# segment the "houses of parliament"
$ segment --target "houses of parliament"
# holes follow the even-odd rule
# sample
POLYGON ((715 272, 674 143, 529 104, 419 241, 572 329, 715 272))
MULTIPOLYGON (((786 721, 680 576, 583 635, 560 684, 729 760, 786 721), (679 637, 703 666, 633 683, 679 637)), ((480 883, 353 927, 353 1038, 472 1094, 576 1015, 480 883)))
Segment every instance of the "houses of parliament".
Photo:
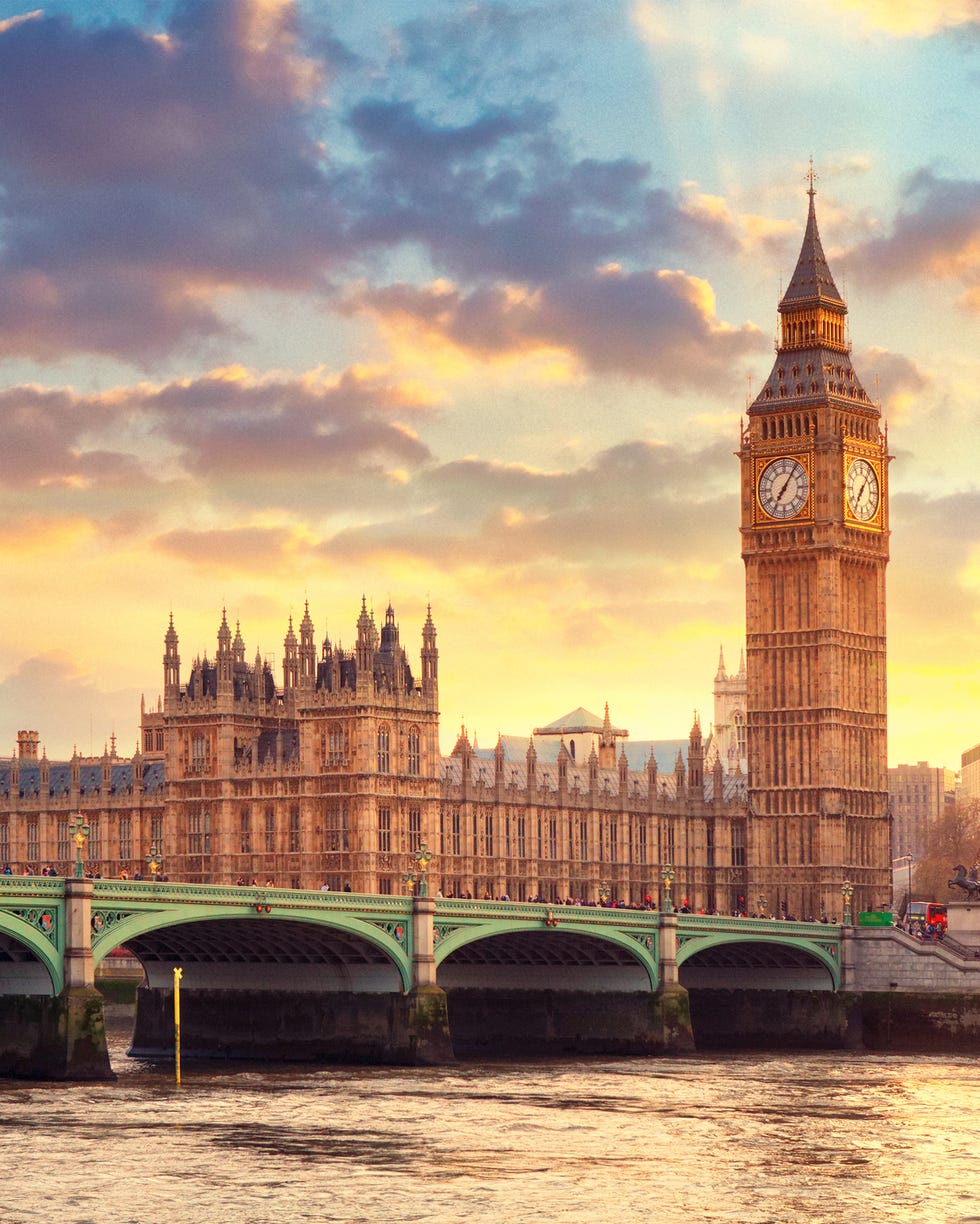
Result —
POLYGON ((579 709, 519 739, 501 736, 493 749, 478 749, 462 729, 448 758, 440 756, 437 631, 430 610, 421 629, 418 669, 404 646, 392 606, 380 626, 362 599, 352 651, 318 639, 308 605, 296 631, 290 618, 279 676, 258 655, 250 663, 242 632, 222 614, 213 657, 195 659, 184 672, 173 616, 164 635, 162 699, 141 711, 141 745, 131 760, 118 757, 113 743, 101 757, 49 762, 34 731, 20 731, 15 757, 0 763, 0 862, 16 873, 52 868, 66 875, 75 854, 70 825, 80 812, 89 828, 86 867, 103 875, 138 875, 154 852, 172 879, 395 893, 407 891, 413 853, 423 841, 432 852, 429 889, 449 895, 687 905, 694 910, 832 918, 841 914, 844 881, 853 885, 853 906, 868 909, 889 900, 891 844, 886 761, 885 570, 888 559, 888 453, 878 411, 852 368, 846 305, 835 285, 820 242, 811 180, 805 233, 796 267, 778 306, 779 326, 773 369, 749 409, 738 439, 746 610, 745 662, 730 675, 721 659, 716 677, 714 721, 704 734, 698 717, 677 742, 638 744, 610 720, 579 709))

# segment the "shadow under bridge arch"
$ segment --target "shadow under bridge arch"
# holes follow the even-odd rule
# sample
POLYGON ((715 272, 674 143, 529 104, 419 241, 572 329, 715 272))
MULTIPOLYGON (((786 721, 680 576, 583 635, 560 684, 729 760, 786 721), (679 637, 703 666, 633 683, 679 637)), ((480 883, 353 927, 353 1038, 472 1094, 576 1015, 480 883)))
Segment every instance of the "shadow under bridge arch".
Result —
POLYGON ((343 926, 272 915, 249 917, 203 917, 128 931, 122 923, 113 934, 143 963, 149 988, 172 989, 174 966, 182 967, 182 988, 258 992, 344 993, 367 994, 401 992, 410 986, 410 965, 403 950, 404 932, 390 934, 367 923, 348 922, 343 926))
POLYGON ((61 991, 64 980, 63 964, 58 950, 26 920, 4 914, 0 927, 0 995, 33 995, 54 996, 61 991))
POLYGON ((627 934, 613 930, 563 929, 544 929, 515 924, 509 929, 460 928, 440 939, 435 949, 439 986, 448 991, 463 989, 610 992, 648 992, 657 989, 658 973, 652 949, 627 934))
POLYGON ((562 915, 559 928, 513 924, 473 924, 445 933, 436 946, 439 984, 445 989, 452 1042, 457 1057, 563 1057, 590 1054, 638 1055, 656 1052, 663 1044, 662 1025, 657 1025, 657 990, 656 935, 644 931, 639 938, 621 930, 575 923, 562 915))
POLYGON ((840 966, 833 950, 805 940, 771 940, 761 936, 727 935, 690 939, 679 948, 677 957, 680 984, 689 990, 710 989, 729 990, 837 991, 841 981, 840 966))

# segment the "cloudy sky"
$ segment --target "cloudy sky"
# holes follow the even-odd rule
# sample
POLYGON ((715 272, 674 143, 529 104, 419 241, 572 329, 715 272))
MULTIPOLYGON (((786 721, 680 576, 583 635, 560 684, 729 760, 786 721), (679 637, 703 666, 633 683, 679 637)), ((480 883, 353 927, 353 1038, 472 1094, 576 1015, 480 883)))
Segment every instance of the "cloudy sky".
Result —
POLYGON ((448 750, 462 721, 483 746, 586 705, 643 738, 685 735, 696 707, 707 725, 719 646, 736 665, 745 633, 735 451, 747 392, 770 372, 779 291, 795 264, 805 221, 808 158, 815 160, 819 226, 837 283, 848 299, 856 369, 889 423, 893 531, 889 586, 890 761, 958 765, 960 752, 980 740, 980 345, 980 14, 976 0, 398 0, 59 0, 35 11, 0 0, 0 510, 4 540, 0 608, 0 754, 11 752, 18 728, 37 728, 50 756, 136 746, 139 694, 158 700, 164 633, 172 610, 185 672, 196 654, 213 651, 222 608, 280 673, 283 634, 308 600, 318 635, 350 646, 363 593, 381 620, 390 599, 413 660, 428 600, 439 632, 443 742, 448 750))

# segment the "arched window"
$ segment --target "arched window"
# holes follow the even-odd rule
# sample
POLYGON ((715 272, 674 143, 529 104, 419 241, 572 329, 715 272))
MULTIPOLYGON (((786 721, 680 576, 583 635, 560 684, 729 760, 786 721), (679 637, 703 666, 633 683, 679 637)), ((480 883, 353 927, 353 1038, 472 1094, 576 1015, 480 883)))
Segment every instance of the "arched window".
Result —
POLYGON ((192 736, 191 747, 191 768, 195 771, 203 771, 206 765, 207 757, 207 743, 206 738, 203 734, 197 733, 192 736))
POLYGON ((408 731, 407 754, 407 773, 412 776, 418 776, 421 770, 420 734, 418 727, 412 726, 408 731))
POLYGON ((329 724, 327 744, 327 764, 332 765, 342 765, 344 761, 344 736, 342 723, 337 722, 329 724))
POLYGON ((740 711, 736 711, 733 716, 733 724, 735 728, 737 749, 739 758, 744 758, 747 754, 747 735, 746 722, 744 713, 740 711))
POLYGON ((382 773, 390 773, 390 730, 387 724, 382 724, 379 728, 377 736, 377 772, 382 773))

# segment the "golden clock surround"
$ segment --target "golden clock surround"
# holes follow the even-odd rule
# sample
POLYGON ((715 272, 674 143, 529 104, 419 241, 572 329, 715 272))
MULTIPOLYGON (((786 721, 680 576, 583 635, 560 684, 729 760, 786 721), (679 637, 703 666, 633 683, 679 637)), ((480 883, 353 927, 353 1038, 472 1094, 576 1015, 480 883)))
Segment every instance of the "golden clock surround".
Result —
POLYGON ((769 453, 755 454, 753 468, 753 526, 776 527, 793 526, 813 520, 813 456, 810 450, 774 449, 769 453), (805 474, 807 485, 806 496, 797 513, 783 517, 771 514, 765 509, 760 491, 760 483, 764 474, 771 464, 780 460, 799 465, 805 474))
POLYGON ((886 482, 887 477, 886 462, 879 448, 855 447, 851 441, 843 450, 841 470, 841 486, 844 522, 846 526, 864 531, 883 532, 886 528, 887 499, 886 482), (857 463, 866 465, 873 473, 876 484, 876 506, 873 514, 863 517, 854 510, 849 493, 848 483, 852 467, 857 463))

